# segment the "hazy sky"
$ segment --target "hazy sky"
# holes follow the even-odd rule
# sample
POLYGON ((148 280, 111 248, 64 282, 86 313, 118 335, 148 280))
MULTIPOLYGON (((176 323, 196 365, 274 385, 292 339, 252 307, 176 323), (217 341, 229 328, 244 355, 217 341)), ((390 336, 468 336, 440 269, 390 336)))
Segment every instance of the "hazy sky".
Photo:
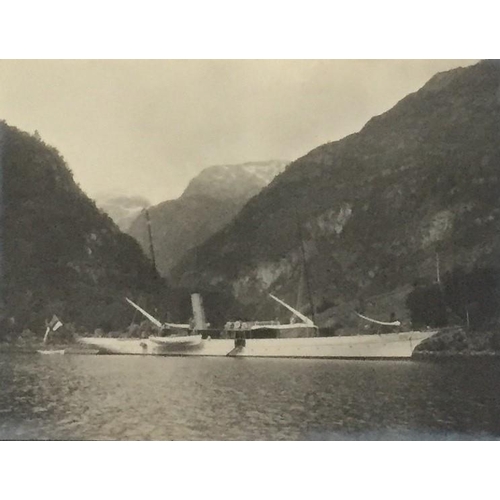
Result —
POLYGON ((0 64, 0 119, 29 132, 38 130, 44 141, 56 147, 65 158, 82 188, 92 197, 104 192, 145 196, 154 203, 178 197, 192 177, 205 167, 212 165, 271 159, 295 160, 317 146, 357 131, 372 117, 389 109, 407 94, 416 91, 436 72, 474 63, 469 60, 316 61, 230 60, 117 61, 53 60, 2 60, 0 64))

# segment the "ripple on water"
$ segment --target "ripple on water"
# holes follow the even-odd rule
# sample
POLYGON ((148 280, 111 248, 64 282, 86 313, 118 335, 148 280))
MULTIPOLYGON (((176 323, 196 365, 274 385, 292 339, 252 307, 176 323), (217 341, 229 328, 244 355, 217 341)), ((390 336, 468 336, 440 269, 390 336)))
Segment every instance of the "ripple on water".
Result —
POLYGON ((164 358, 113 356, 72 356, 50 357, 0 355, 0 375, 4 384, 0 399, 0 439, 64 439, 237 440, 462 439, 492 439, 500 435, 500 401, 496 391, 500 381, 500 364, 494 360, 435 364, 422 362, 392 362, 202 358, 164 358))

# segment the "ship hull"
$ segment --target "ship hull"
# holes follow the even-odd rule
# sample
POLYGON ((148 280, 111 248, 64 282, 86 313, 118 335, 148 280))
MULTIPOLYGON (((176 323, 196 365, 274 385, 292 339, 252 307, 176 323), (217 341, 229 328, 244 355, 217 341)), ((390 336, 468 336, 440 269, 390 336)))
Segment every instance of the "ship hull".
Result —
POLYGON ((408 332, 383 334, 379 335, 361 335, 334 337, 245 339, 244 344, 233 339, 197 339, 198 336, 186 337, 190 342, 158 342, 153 339, 80 338, 80 342, 98 349, 103 353, 116 354, 130 354, 176 356, 223 356, 248 357, 293 358, 370 359, 410 359, 416 346, 436 333, 435 331, 414 331, 408 332))

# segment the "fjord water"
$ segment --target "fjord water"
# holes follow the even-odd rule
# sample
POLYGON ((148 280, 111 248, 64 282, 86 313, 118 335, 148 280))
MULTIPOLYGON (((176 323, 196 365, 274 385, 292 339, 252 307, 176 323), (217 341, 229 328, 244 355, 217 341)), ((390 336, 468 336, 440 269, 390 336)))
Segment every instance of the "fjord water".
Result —
POLYGON ((419 361, 373 361, 215 358, 183 358, 124 356, 45 356, 33 354, 1 354, 0 359, 0 440, 236 440, 465 439, 497 439, 500 435, 500 362, 495 360, 419 361))

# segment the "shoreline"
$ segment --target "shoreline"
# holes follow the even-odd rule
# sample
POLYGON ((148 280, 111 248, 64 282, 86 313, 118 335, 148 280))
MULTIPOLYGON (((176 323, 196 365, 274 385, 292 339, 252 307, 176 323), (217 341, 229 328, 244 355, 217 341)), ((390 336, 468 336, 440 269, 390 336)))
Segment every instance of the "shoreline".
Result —
POLYGON ((21 344, 13 343, 4 343, 0 343, 0 354, 40 354, 40 351, 55 352, 65 350, 64 354, 98 354, 97 350, 74 342, 51 344, 48 345, 41 342, 21 344))
MULTIPOLYGON (((43 345, 39 346, 24 346, 0 344, 0 354, 22 354, 31 355, 36 354, 40 355, 40 351, 56 351, 64 350, 65 355, 71 354, 78 355, 97 355, 101 354, 98 349, 87 348, 83 346, 72 344, 53 346, 48 347, 43 345)), ((496 351, 474 351, 464 352, 442 351, 415 351, 409 360, 420 361, 429 361, 467 359, 500 359, 500 352, 496 351)), ((333 360, 342 358, 327 358, 333 360)), ((363 359, 358 360, 363 361, 363 359)))
POLYGON ((475 358, 473 359, 482 358, 490 358, 488 359, 500 358, 500 352, 496 351, 471 351, 467 352, 445 351, 417 351, 412 354, 412 359, 417 360, 425 360, 448 359, 462 359, 475 358))

